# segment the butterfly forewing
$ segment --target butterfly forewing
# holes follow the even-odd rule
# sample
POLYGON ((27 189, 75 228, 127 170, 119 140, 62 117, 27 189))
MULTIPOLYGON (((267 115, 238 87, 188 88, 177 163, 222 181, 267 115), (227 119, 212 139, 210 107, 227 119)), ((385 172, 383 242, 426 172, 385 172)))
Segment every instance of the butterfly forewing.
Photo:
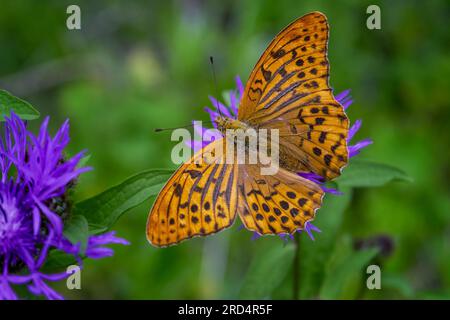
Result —
POLYGON ((225 148, 225 139, 220 139, 213 142, 196 154, 189 162, 182 165, 169 180, 160 192, 150 213, 147 225, 147 238, 154 246, 168 246, 179 242, 185 239, 200 235, 206 235, 217 232, 231 225, 235 219, 237 204, 237 190, 238 166, 234 164, 227 164, 223 158, 218 156, 215 160, 211 160, 211 154, 221 148, 225 148))
POLYGON ((329 83, 329 65, 327 55, 327 48, 329 27, 325 16, 318 12, 313 12, 298 19, 288 26, 274 39, 258 61, 247 83, 239 111, 239 119, 257 127, 279 129, 282 165, 292 171, 312 171, 328 179, 336 178, 348 161, 347 141, 348 129, 348 120, 343 108, 333 96, 329 83))

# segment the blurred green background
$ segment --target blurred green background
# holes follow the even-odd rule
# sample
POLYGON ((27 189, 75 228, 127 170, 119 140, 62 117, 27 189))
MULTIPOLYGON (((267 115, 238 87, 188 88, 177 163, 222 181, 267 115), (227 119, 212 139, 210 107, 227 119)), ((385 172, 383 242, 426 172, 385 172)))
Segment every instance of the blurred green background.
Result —
MULTIPOLYGON (((391 183, 384 187, 354 189, 350 203, 343 210, 343 220, 333 235, 336 244, 382 236, 385 242, 393 245, 388 256, 377 258, 382 269, 383 290, 368 291, 364 280, 348 281, 329 298, 450 298, 450 154, 449 150, 450 92, 450 35, 448 29, 450 6, 448 1, 279 1, 59 1, 39 2, 2 0, 0 14, 0 87, 30 102, 44 114, 52 117, 51 125, 55 128, 67 117, 71 123, 70 153, 85 149, 92 155, 88 163, 96 169, 84 175, 79 182, 76 199, 87 198, 144 169, 174 167, 170 160, 171 142, 169 133, 153 133, 155 127, 171 127, 189 124, 192 119, 208 119, 202 108, 209 104, 208 95, 215 92, 207 57, 214 56, 219 90, 234 89, 234 76, 239 75, 245 80, 262 51, 279 30, 298 17, 315 10, 324 12, 328 17, 331 28, 329 51, 332 85, 337 92, 350 88, 355 101, 348 111, 351 119, 363 118, 364 125, 356 138, 372 137, 374 144, 363 151, 361 157, 393 165, 400 168, 413 178, 413 183, 391 183), (66 27, 66 8, 70 3, 81 6, 82 30, 69 31, 66 27), (382 30, 366 29, 366 7, 375 3, 381 7, 382 30)), ((264 261, 264 252, 283 246, 283 241, 273 237, 250 241, 251 234, 235 227, 212 237, 192 240, 168 249, 154 249, 145 239, 145 224, 153 198, 124 216, 115 226, 119 235, 132 241, 130 247, 117 246, 114 257, 97 261, 86 261, 81 291, 68 291, 63 284, 56 285, 68 299, 125 299, 226 298, 251 297, 242 293, 242 284, 249 276, 251 261, 256 254, 264 261)), ((333 219, 334 210, 320 210, 317 226, 323 230, 314 243, 302 235, 302 244, 313 253, 327 235, 327 219, 333 219)), ((292 278, 287 276, 271 294, 271 298, 292 298, 292 278)), ((305 290, 300 297, 316 298, 317 294, 305 290)), ((309 268, 324 268, 319 259, 309 268)), ((306 286, 307 282, 300 271, 300 286, 306 286)), ((280 267, 286 263, 280 256, 280 267)), ((39 124, 30 122, 32 128, 39 124)))

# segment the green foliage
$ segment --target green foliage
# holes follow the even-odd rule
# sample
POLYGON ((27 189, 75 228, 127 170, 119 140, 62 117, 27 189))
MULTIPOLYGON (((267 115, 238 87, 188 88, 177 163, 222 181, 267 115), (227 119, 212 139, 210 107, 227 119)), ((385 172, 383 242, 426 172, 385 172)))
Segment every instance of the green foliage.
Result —
POLYGON ((301 276, 300 297, 302 299, 318 297, 323 278, 325 277, 325 267, 335 247, 337 238, 341 229, 344 213, 350 202, 352 193, 351 189, 341 189, 345 193, 340 196, 329 195, 325 197, 322 208, 317 213, 317 217, 314 224, 320 227, 323 232, 317 235, 315 241, 311 241, 307 236, 303 235, 301 240, 300 251, 300 272, 301 276))
POLYGON ((80 168, 87 166, 88 163, 91 157, 91 155, 89 154, 87 155, 86 155, 81 159, 80 160, 78 163, 77 167, 80 168))
POLYGON ((43 272, 50 273, 55 273, 60 272, 65 270, 68 266, 78 264, 78 262, 73 255, 68 254, 64 252, 55 250, 51 250, 49 253, 44 265, 43 264, 42 270, 43 272))
POLYGON ((80 247, 82 255, 86 251, 87 240, 89 236, 89 227, 87 219, 82 215, 73 215, 69 220, 65 222, 64 227, 64 236, 70 241, 75 244, 80 243, 81 247, 80 247))
POLYGON ((407 278, 403 275, 394 274, 386 272, 382 274, 382 282, 383 288, 394 292, 395 295, 399 295, 407 299, 412 299, 415 295, 415 291, 410 283, 407 278))
POLYGON ((364 287, 365 283, 365 278, 362 277, 365 275, 365 268, 378 253, 378 249, 374 248, 366 250, 355 251, 352 246, 352 240, 348 237, 344 237, 337 244, 326 266, 326 272, 321 287, 319 296, 323 299, 357 298, 356 293, 351 294, 352 290, 351 285, 356 283, 358 288, 364 287))
POLYGON ((74 215, 81 215, 86 219, 89 224, 89 232, 92 234, 103 232, 109 229, 124 213, 140 204, 144 201, 158 193, 162 186, 168 179, 173 172, 169 170, 149 170, 131 177, 120 184, 105 191, 100 194, 76 204, 74 210, 74 215))
POLYGON ((4 121, 4 117, 10 115, 12 111, 21 118, 25 120, 33 120, 39 118, 40 114, 31 104, 19 98, 14 96, 8 92, 4 90, 0 90, 0 121, 4 121))
POLYGON ((269 298, 272 292, 282 281, 286 276, 289 270, 291 270, 295 252, 295 246, 292 244, 282 247, 282 242, 280 245, 269 250, 260 250, 257 255, 255 255, 247 273, 241 289, 240 298, 245 299, 260 299, 269 298))
POLYGON ((413 180, 405 173, 396 167, 356 158, 357 159, 351 159, 350 163, 347 168, 344 169, 344 173, 337 181, 338 185, 344 187, 375 187, 384 185, 392 181, 403 181, 410 182, 413 180))

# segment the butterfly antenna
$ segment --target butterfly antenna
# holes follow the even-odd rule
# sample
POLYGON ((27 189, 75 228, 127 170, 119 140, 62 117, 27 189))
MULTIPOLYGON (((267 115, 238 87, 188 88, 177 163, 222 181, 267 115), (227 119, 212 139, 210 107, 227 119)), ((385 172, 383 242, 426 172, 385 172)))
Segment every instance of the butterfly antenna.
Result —
MULTIPOLYGON (((217 97, 218 98, 219 98, 219 94, 216 77, 215 69, 214 65, 214 61, 213 56, 210 56, 210 61, 212 73, 213 79, 214 84, 217 97)), ((221 117, 223 117, 223 115, 220 109, 218 99, 215 99, 216 103, 216 107, 221 117)))
MULTIPOLYGON (((219 96, 217 82, 214 64, 214 60, 212 56, 210 56, 210 60, 212 75, 216 93, 218 98, 219 96)), ((192 124, 184 126, 171 128, 156 128, 155 127, 154 132, 158 132, 167 131, 173 130, 181 128, 188 128, 193 126, 193 124, 192 124)), ((216 105, 216 109, 217 109, 220 116, 223 117, 223 115, 220 109, 218 99, 215 99, 216 105)), ((214 121, 203 121, 207 123, 211 123, 214 121)))
MULTIPOLYGON (((177 127, 169 128, 155 128, 154 131, 155 132, 169 131, 178 129, 183 128, 188 128, 193 126, 193 124, 189 124, 189 125, 177 127)), ((208 123, 212 123, 212 121, 202 121, 208 123)))

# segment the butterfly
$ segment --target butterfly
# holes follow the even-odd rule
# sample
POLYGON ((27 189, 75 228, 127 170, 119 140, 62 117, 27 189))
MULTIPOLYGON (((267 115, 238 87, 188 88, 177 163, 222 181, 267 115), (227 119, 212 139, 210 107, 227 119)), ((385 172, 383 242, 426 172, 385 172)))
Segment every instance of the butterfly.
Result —
POLYGON ((212 234, 231 226, 238 215, 247 229, 262 235, 271 234, 291 234, 304 228, 306 223, 314 219, 316 210, 321 206, 324 193, 319 185, 298 175, 299 172, 312 172, 328 180, 336 178, 348 162, 347 138, 349 129, 349 122, 343 107, 335 98, 329 85, 329 65, 327 54, 329 27, 326 16, 319 12, 312 12, 292 22, 273 39, 256 64, 247 82, 239 106, 237 120, 221 116, 216 119, 217 127, 223 132, 231 128, 262 128, 279 130, 279 169, 274 175, 261 175, 260 164, 230 163, 223 161, 211 161, 218 144, 225 145, 230 142, 225 138, 217 139, 199 151, 176 171, 159 193, 149 214, 146 232, 147 238, 152 245, 162 247, 176 244, 185 239, 212 234))

